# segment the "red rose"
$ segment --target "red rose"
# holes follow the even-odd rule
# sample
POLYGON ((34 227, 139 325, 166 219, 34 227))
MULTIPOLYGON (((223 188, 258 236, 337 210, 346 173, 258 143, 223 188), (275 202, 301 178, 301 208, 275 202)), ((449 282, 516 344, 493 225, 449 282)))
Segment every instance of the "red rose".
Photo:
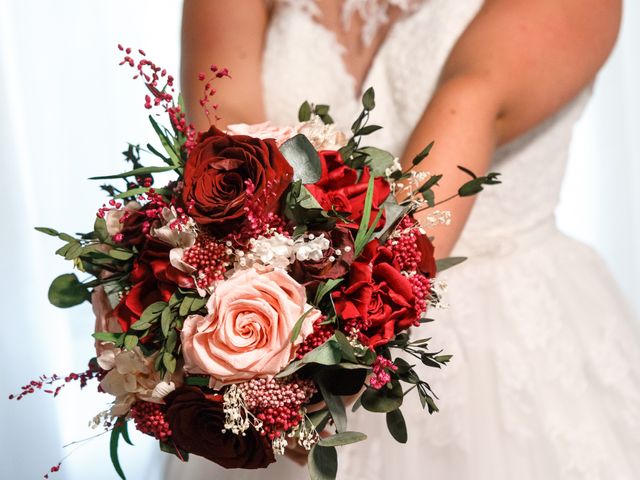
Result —
POLYGON ((194 288, 194 283, 192 278, 177 269, 170 264, 169 254, 171 247, 152 238, 148 238, 144 245, 140 254, 134 263, 129 279, 132 287, 116 307, 114 311, 122 330, 126 332, 131 324, 138 320, 145 309, 154 302, 161 301, 167 301, 179 286, 185 288, 194 288))
POLYGON ((416 242, 420 255, 420 262, 418 266, 419 271, 429 278, 435 278, 437 270, 435 256, 435 248, 429 237, 425 234, 421 233, 416 236, 416 242))
POLYGON ((336 312, 343 320, 347 329, 357 327, 368 341, 369 346, 374 347, 385 344, 395 336, 395 334, 416 324, 418 317, 416 309, 416 301, 410 281, 402 273, 392 251, 373 240, 367 246, 361 257, 352 264, 348 280, 333 296, 336 312))
MULTIPOLYGON (((365 168, 358 179, 358 170, 346 166, 339 152, 333 151, 320 151, 319 154, 321 162, 322 172, 321 178, 317 183, 305 186, 321 205, 324 210, 334 209, 339 212, 347 213, 351 221, 347 226, 354 228, 358 228, 362 218, 370 174, 369 170, 365 168)), ((390 193, 389 183, 383 177, 377 177, 374 182, 374 190, 370 222, 374 219, 383 203, 390 193)), ((384 225, 384 213, 378 225, 384 225)))
POLYGON ((222 399, 222 395, 214 395, 206 394, 196 387, 183 386, 168 395, 165 399, 166 405, 166 418, 171 428, 173 441, 181 448, 190 453, 204 457, 226 468, 235 468, 252 469, 263 468, 276 461, 270 444, 266 437, 257 432, 254 428, 250 428, 240 436, 229 431, 223 433, 225 421, 222 399))
POLYGON ((197 145, 191 152, 185 165, 184 178, 183 201, 188 207, 188 212, 200 225, 210 225, 222 233, 226 233, 237 227, 245 219, 246 213, 244 209, 247 199, 245 182, 249 181, 254 185, 255 192, 265 209, 262 214, 277 211, 280 198, 290 183, 293 175, 292 168, 279 150, 274 140, 263 140, 243 135, 231 136, 213 127, 207 132, 202 134, 197 145))

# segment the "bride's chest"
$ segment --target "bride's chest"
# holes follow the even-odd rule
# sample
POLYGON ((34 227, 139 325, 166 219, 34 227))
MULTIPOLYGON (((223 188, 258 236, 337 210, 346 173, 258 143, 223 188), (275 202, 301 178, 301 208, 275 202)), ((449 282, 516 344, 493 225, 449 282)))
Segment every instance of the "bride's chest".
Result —
MULTIPOLYGON (((266 37, 263 68, 263 79, 265 103, 270 119, 281 124, 294 122, 299 105, 305 100, 330 104, 332 114, 338 125, 349 126, 360 107, 358 87, 344 61, 343 48, 332 31, 317 22, 313 16, 313 2, 305 0, 283 0, 276 2, 266 37)), ((483 0, 423 0, 413 12, 395 21, 373 58, 362 83, 362 91, 372 85, 378 94, 376 113, 385 128, 399 121, 402 128, 417 120, 432 93, 443 65, 455 42, 481 5, 483 0)))

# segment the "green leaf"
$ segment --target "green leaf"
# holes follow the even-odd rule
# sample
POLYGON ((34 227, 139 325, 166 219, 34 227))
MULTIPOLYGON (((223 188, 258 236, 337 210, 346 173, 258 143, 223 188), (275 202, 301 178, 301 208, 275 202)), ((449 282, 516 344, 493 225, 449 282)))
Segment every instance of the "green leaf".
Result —
POLYGON ((161 329, 163 336, 167 336, 171 328, 173 321, 175 317, 172 311, 171 307, 166 306, 163 310, 161 314, 161 329))
MULTIPOLYGON (((118 446, 119 438, 122 432, 121 426, 116 423, 116 426, 112 430, 110 440, 110 457, 114 468, 119 477, 123 480, 126 480, 126 478, 119 461, 118 454, 118 446)), ((123 422, 125 421, 122 417, 117 420, 117 422, 123 422)))
POLYGON ((135 254, 131 251, 126 249, 120 248, 113 248, 108 251, 108 255, 112 258, 116 259, 117 260, 126 261, 131 259, 134 255, 135 254))
POLYGON ((315 363, 323 365, 334 365, 340 363, 342 357, 340 349, 336 342, 329 339, 323 344, 306 354, 302 359, 302 363, 306 364, 315 363))
POLYGON ((334 289, 338 285, 345 279, 343 278, 338 278, 336 279, 330 279, 326 281, 321 283, 316 291, 316 295, 313 303, 317 306, 324 297, 326 295, 334 289))
POLYGON ((393 438, 398 442, 403 444, 407 442, 408 438, 406 423, 400 409, 397 409, 386 413, 386 423, 389 431, 393 438))
POLYGON ((360 397, 362 405, 366 410, 374 412, 383 413, 389 412, 397 409, 402 405, 403 399, 403 395, 402 388, 399 382, 392 382, 392 388, 384 387, 382 389, 378 390, 368 387, 367 388, 360 397))
POLYGON ((64 257, 67 260, 72 260, 76 258, 81 254, 82 250, 82 246, 79 242, 75 241, 68 244, 70 245, 65 254, 64 257))
POLYGON ((338 465, 337 462, 337 452, 335 447, 322 447, 317 444, 312 447, 309 453, 308 462, 308 467, 311 480, 335 480, 336 478, 338 465))
POLYGON ((366 440, 368 438, 364 433, 352 431, 345 431, 328 437, 321 438, 317 444, 323 447, 333 447, 346 445, 355 443, 366 440))
POLYGON ((324 384, 324 382, 320 379, 323 377, 318 377, 316 380, 323 398, 328 408, 335 425, 337 431, 342 432, 346 431, 347 425, 347 419, 345 407, 340 396, 332 394, 324 384))
POLYGON ((80 304, 85 301, 89 301, 91 296, 89 290, 80 282, 75 274, 70 273, 61 275, 54 279, 48 291, 48 298, 51 304, 60 308, 69 308, 80 304))
POLYGON ((124 338, 124 348, 127 350, 133 350, 138 343, 139 339, 136 335, 126 335, 124 338))
POLYGON ((299 134, 284 142, 279 148, 281 152, 293 169, 293 181, 299 180, 304 184, 313 184, 320 180, 322 171, 320 159, 317 152, 306 136, 299 134))
POLYGON ((309 308, 306 312, 303 313, 297 321, 292 330, 290 338, 291 343, 294 343, 298 337, 304 321, 309 314, 314 310, 313 308, 309 308))
POLYGON ((429 208, 431 208, 435 206, 435 196, 434 192, 430 189, 428 190, 422 191, 421 193, 429 208))
POLYGON ((159 318, 162 312, 168 304, 166 302, 158 301, 160 302, 155 302, 148 306, 143 312, 138 322, 145 323, 151 323, 158 318, 159 318))
POLYGON ((362 100, 362 104, 365 110, 370 111, 374 109, 375 107, 375 93, 373 87, 371 87, 367 89, 363 95, 362 100))
POLYGON ((394 156, 388 152, 377 148, 368 146, 360 149, 359 151, 365 153, 369 158, 368 165, 372 174, 376 177, 385 176, 387 169, 392 167, 394 162, 394 156))
POLYGON ((149 115, 149 120, 152 125, 162 144, 165 150, 169 156, 171 160, 173 167, 169 168, 172 169, 181 165, 181 161, 179 156, 178 151, 174 150, 173 145, 166 134, 162 130, 152 115, 149 115))
POLYGON ((180 460, 183 462, 187 462, 189 458, 189 453, 186 451, 176 447, 172 444, 165 442, 161 441, 159 442, 160 450, 163 452, 175 455, 180 460))
POLYGON ((162 360, 165 367, 169 373, 174 373, 176 368, 176 359, 174 355, 172 353, 168 352, 164 352, 162 356, 162 360))
POLYGON ((190 307, 190 312, 197 312, 206 306, 207 300, 207 298, 199 297, 193 297, 194 299, 190 307))
POLYGON ((355 257, 357 257, 361 252, 366 244, 366 236, 369 226, 370 216, 372 208, 374 189, 374 176, 370 174, 368 184, 361 221, 354 243, 355 257))
POLYGON ((474 179, 478 178, 477 177, 475 173, 468 169, 462 166, 457 166, 457 168, 465 173, 474 179))
POLYGON ((412 161, 412 164, 415 166, 422 162, 430 153, 430 152, 434 145, 434 142, 432 142, 424 148, 421 152, 416 155, 412 161))
POLYGON ((58 237, 59 233, 57 230, 51 228, 45 227, 35 227, 35 231, 36 230, 47 235, 54 236, 58 237))
POLYGON ((436 261, 436 268, 437 272, 441 272, 464 262, 468 258, 464 257, 447 257, 449 258, 440 259, 436 261))
POLYGON ((180 306, 179 310, 179 314, 182 318, 188 315, 195 299, 196 298, 187 296, 183 300, 180 306))
POLYGON ((176 169, 171 166, 162 167, 164 166, 153 166, 151 167, 142 167, 118 174, 112 175, 92 177, 88 178, 91 180, 95 180, 114 179, 131 177, 153 173, 156 173, 170 171, 176 169))
POLYGON ((440 355, 433 357, 435 358, 433 359, 442 364, 446 364, 450 361, 453 356, 454 355, 440 355))
POLYGON ((97 217, 94 223, 94 231, 98 239, 103 242, 108 240, 110 236, 107 230, 106 222, 104 218, 97 217))
POLYGON ((363 136, 368 135, 382 129, 382 127, 378 125, 367 125, 356 131, 354 135, 357 136, 363 136))
POLYGON ((302 122, 309 121, 311 117, 311 113, 312 113, 311 107, 308 101, 305 101, 300 107, 298 113, 298 118, 299 122, 302 122))
POLYGON ((330 413, 329 413, 328 409, 324 408, 324 409, 313 412, 307 414, 308 419, 310 420, 314 427, 318 432, 323 431, 330 417, 330 413))
POLYGON ((132 446, 134 445, 130 439, 130 437, 128 431, 128 424, 129 423, 125 422, 122 424, 121 431, 121 435, 123 439, 124 439, 126 443, 132 446))
POLYGON ((336 329, 334 336, 336 340, 342 354, 343 359, 353 363, 357 363, 357 359, 356 359, 353 346, 349 342, 346 336, 340 331, 336 329))
POLYGON ((178 338, 178 332, 175 328, 169 330, 166 336, 165 347, 164 347, 166 351, 173 352, 176 346, 178 338))
POLYGON ((115 344, 119 343, 121 338, 122 338, 123 334, 118 333, 100 332, 96 332, 91 335, 98 341, 114 343, 115 344))
POLYGON ((443 175, 432 175, 420 188, 418 191, 421 193, 430 189, 438 183, 443 177, 443 175))

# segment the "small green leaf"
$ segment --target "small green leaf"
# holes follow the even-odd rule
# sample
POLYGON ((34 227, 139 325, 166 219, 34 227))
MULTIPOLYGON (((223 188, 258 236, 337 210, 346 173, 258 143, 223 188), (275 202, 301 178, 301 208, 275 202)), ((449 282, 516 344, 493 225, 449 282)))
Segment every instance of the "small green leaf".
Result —
POLYGON ((402 388, 398 382, 392 382, 392 388, 383 387, 382 389, 378 390, 368 387, 367 388, 360 397, 362 405, 366 410, 380 413, 384 413, 392 411, 400 407, 403 401, 403 395, 402 388))
POLYGON ((126 261, 131 259, 134 255, 132 251, 121 248, 113 248, 108 251, 108 255, 112 258, 116 259, 117 260, 126 261))
POLYGON ((132 177, 153 173, 165 172, 170 171, 176 169, 171 166, 162 167, 164 166, 153 166, 151 167, 142 167, 118 174, 112 175, 91 177, 88 179, 93 180, 97 180, 112 179, 132 177))
POLYGON ((107 230, 106 222, 104 218, 96 217, 94 224, 94 231, 98 239, 103 242, 108 240, 110 236, 107 230))
POLYGON ((45 227, 35 227, 35 231, 36 230, 47 235, 54 236, 58 237, 59 233, 57 230, 51 228, 45 227))
POLYGON ((124 348, 127 350, 132 350, 137 346, 139 338, 135 335, 126 335, 124 338, 124 348))
POLYGON ((324 365, 334 365, 340 363, 342 357, 340 349, 336 342, 329 339, 328 341, 306 354, 302 359, 302 363, 306 364, 313 363, 324 365))
POLYGON ((384 150, 379 149, 375 147, 365 147, 357 150, 366 154, 369 158, 368 163, 371 172, 375 177, 386 176, 386 170, 392 167, 394 162, 395 157, 390 153, 384 150))
POLYGON ((172 311, 171 307, 167 306, 163 310, 161 314, 161 329, 163 336, 167 336, 171 328, 173 321, 175 317, 172 311))
POLYGON ((368 438, 364 433, 352 431, 344 431, 328 437, 321 438, 317 444, 323 447, 333 447, 346 445, 355 443, 366 440, 368 438))
POLYGON ((421 152, 416 155, 412 161, 412 164, 415 166, 422 162, 430 153, 434 145, 434 142, 432 142, 424 148, 421 152))
POLYGON ((305 101, 300 107, 298 113, 298 120, 301 122, 309 121, 310 120, 312 111, 311 112, 311 107, 308 101, 305 101))
POLYGON ((422 192, 430 189, 438 183, 443 177, 443 175, 432 175, 420 188, 418 191, 422 193, 422 192))
POLYGON ((190 311, 192 305, 195 299, 194 297, 190 297, 186 296, 183 300, 179 308, 179 314, 182 318, 188 315, 190 311))
POLYGON ((89 290, 78 279, 76 275, 71 273, 61 275, 54 279, 49 289, 48 294, 49 301, 55 306, 62 308, 67 308, 75 306, 89 300, 91 296, 89 290))
POLYGON ((317 152, 305 135, 298 134, 284 142, 279 148, 281 152, 293 169, 293 181, 299 180, 304 184, 313 184, 320 180, 322 172, 321 162, 317 152))
POLYGON ((477 177, 475 173, 468 169, 462 166, 457 166, 457 168, 465 173, 474 179, 478 178, 477 177))
POLYGON ((372 86, 365 91, 365 92, 362 98, 362 104, 365 110, 370 111, 374 109, 375 107, 375 92, 372 86))
POLYGON ((171 161, 170 165, 174 165, 169 169, 173 169, 176 167, 181 165, 181 161, 179 157, 178 151, 174 150, 172 141, 168 137, 162 130, 152 115, 149 115, 149 120, 154 130, 158 136, 165 150, 169 156, 171 161))
POLYGON ((169 373, 174 373, 176 368, 176 359, 174 355, 172 353, 168 352, 164 352, 162 356, 162 360, 165 367, 169 373))
POLYGON ((162 301, 158 302, 155 302, 147 307, 143 312, 138 322, 145 323, 153 323, 153 321, 160 317, 161 314, 167 305, 167 303, 162 301))
POLYGON ((440 259, 436 261, 436 268, 437 272, 441 272, 464 262, 468 258, 464 257, 447 257, 449 258, 440 259))
POLYGON ((178 337, 178 331, 174 328, 175 329, 170 329, 167 335, 166 334, 165 349, 166 351, 173 352, 175 349, 177 343, 178 337))
POLYGON ((346 431, 347 425, 347 419, 345 407, 340 396, 332 394, 321 379, 321 377, 316 379, 323 398, 328 408, 335 425, 337 431, 342 432, 346 431))
POLYGON ((343 359, 349 362, 357 363, 357 359, 356 359, 353 346, 349 342, 346 336, 340 331, 336 329, 334 336, 341 351, 343 359))
POLYGON ((344 280, 344 278, 339 278, 335 279, 330 279, 320 284, 320 285, 316 291, 316 295, 315 297, 314 304, 317 306, 324 297, 326 295, 330 292, 344 280))
POLYGON ((196 312, 200 310, 205 307, 207 302, 207 298, 203 297, 194 297, 194 299, 190 307, 190 312, 196 312))
POLYGON ((75 241, 68 244, 70 245, 65 254, 64 257, 67 260, 72 260, 76 258, 81 254, 82 250, 82 246, 79 242, 75 241))
POLYGON ((186 376, 185 379, 185 384, 193 386, 209 387, 210 380, 208 376, 196 376, 190 375, 192 376, 186 376))
POLYGON ((336 478, 338 465, 337 460, 337 452, 335 447, 322 447, 317 444, 312 447, 309 453, 308 460, 308 467, 311 480, 335 480, 336 478))
POLYGON ((440 355, 433 357, 435 358, 433 359, 442 364, 446 364, 450 361, 453 356, 454 355, 440 355))
POLYGON ((313 412, 307 414, 308 419, 310 420, 314 427, 318 432, 323 431, 327 423, 330 418, 330 414, 328 409, 324 408, 324 409, 313 412))
POLYGON ((365 239, 369 226, 370 217, 372 208, 374 189, 374 176, 370 174, 364 204, 361 221, 354 243, 354 248, 356 258, 362 251, 366 243, 365 239))
POLYGON ((382 129, 382 127, 378 125, 367 125, 356 131, 354 135, 357 136, 363 136, 368 135, 382 129))
POLYGON ((407 442, 408 438, 406 423, 400 409, 397 409, 386 413, 386 423, 389 431, 393 438, 398 442, 403 444, 407 442))
POLYGON ((119 438, 122 432, 121 427, 117 422, 125 422, 124 418, 120 417, 116 422, 116 426, 112 430, 110 440, 110 457, 114 468, 119 477, 123 480, 126 480, 126 478, 119 461, 118 454, 118 446, 119 438))
POLYGON ((304 321, 309 314, 314 310, 313 308, 309 308, 306 312, 303 313, 297 321, 292 330, 290 338, 291 343, 295 343, 295 342, 299 335, 304 321))
POLYGON ((96 332, 91 335, 98 341, 114 343, 115 344, 119 343, 121 338, 122 338, 123 334, 104 332, 96 332))

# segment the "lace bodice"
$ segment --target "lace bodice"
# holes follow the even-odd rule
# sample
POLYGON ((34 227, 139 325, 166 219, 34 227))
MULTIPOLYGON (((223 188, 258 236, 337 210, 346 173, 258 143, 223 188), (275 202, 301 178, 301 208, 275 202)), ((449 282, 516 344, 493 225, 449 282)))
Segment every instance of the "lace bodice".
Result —
MULTIPOLYGON (((375 87, 377 105, 372 115, 372 122, 385 126, 370 141, 400 155, 431 96, 444 63, 456 41, 482 5, 482 0, 439 0, 397 1, 393 4, 402 8, 405 12, 393 25, 373 61, 362 88, 375 87)), ((480 195, 459 244, 465 247, 465 253, 476 253, 488 244, 495 248, 511 248, 507 245, 496 246, 496 237, 508 243, 510 238, 551 221, 558 198, 573 126, 579 115, 588 95, 586 91, 563 110, 523 137, 499 149, 496 153, 492 169, 502 173, 503 184, 487 190, 480 195)), ((285 124, 295 122, 298 107, 304 100, 331 105, 331 114, 338 125, 347 129, 360 110, 360 95, 355 93, 355 82, 344 66, 341 47, 333 33, 314 19, 318 12, 312 0, 281 0, 275 2, 264 54, 263 81, 267 114, 272 121, 285 124)), ((364 13, 364 6, 377 0, 360 1, 364 13)), ((377 25, 384 21, 378 13, 377 25)))

